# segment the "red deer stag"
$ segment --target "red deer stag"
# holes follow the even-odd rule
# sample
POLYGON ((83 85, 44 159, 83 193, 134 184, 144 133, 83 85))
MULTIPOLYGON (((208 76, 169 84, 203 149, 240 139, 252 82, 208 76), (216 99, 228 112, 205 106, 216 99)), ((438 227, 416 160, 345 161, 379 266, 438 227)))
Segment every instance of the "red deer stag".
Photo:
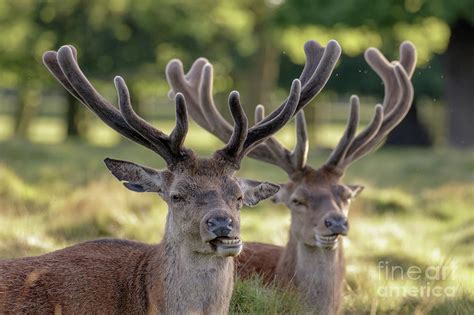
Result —
MULTIPOLYGON (((166 135, 138 116, 132 108, 129 92, 123 79, 117 76, 114 81, 118 96, 119 110, 98 93, 78 67, 76 50, 71 46, 63 46, 59 50, 46 52, 43 57, 44 64, 58 81, 72 94, 109 126, 123 136, 155 152, 165 160, 168 168, 160 171, 129 162, 109 159, 104 162, 113 175, 132 191, 158 193, 168 205, 165 234, 160 244, 150 245, 124 240, 111 239, 90 241, 40 256, 0 261, 0 313, 61 313, 146 314, 153 313, 176 314, 222 314, 228 311, 233 286, 234 268, 233 257, 241 252, 239 211, 243 204, 251 206, 275 194, 280 189, 278 185, 240 179, 234 175, 239 168, 241 160, 249 151, 281 128, 293 117, 300 98, 300 80, 294 80, 287 102, 281 106, 273 117, 258 125, 248 128, 247 118, 240 104, 238 92, 232 92, 229 97, 229 105, 234 121, 231 135, 226 145, 209 158, 199 158, 183 145, 188 129, 187 109, 183 94, 176 94, 176 125, 170 135, 166 135)), ((204 64, 194 70, 201 71, 204 64)))
MULTIPOLYGON (((280 167, 288 174, 289 182, 284 184, 273 200, 284 204, 291 210, 291 223, 288 242, 286 247, 260 243, 245 243, 243 252, 237 259, 237 272, 243 278, 256 274, 262 275, 267 283, 275 279, 282 285, 294 285, 308 303, 308 310, 323 314, 333 314, 339 312, 345 268, 342 246, 338 246, 342 235, 347 235, 349 227, 347 218, 350 202, 363 190, 361 186, 340 184, 346 168, 353 162, 371 152, 406 115, 411 105, 413 97, 413 88, 409 79, 414 71, 416 60, 416 52, 412 43, 404 42, 400 48, 400 62, 389 63, 378 50, 371 48, 366 51, 365 58, 374 71, 382 78, 385 86, 385 94, 383 105, 376 105, 373 119, 367 127, 356 136, 356 131, 359 118, 359 100, 357 96, 352 96, 350 113, 346 130, 325 164, 316 169, 306 164, 308 149, 306 125, 303 111, 299 111, 296 117, 296 127, 297 141, 295 148, 290 151, 272 137, 254 149, 248 156, 280 167)), ((200 119, 195 119, 201 126, 225 142, 231 130, 229 125, 216 110, 211 96, 212 68, 209 64, 203 71, 201 89, 192 92, 201 96, 200 103, 189 105, 198 107, 190 111, 192 118, 199 108, 205 113, 215 115, 212 125, 204 123, 200 119)), ((311 40, 305 46, 307 60, 300 78, 303 88, 298 108, 302 107, 314 97, 322 87, 313 88, 313 81, 329 47, 325 49, 311 40)), ((260 105, 256 108, 255 119, 257 124, 264 119, 264 108, 260 105)), ((170 82, 174 91, 180 91, 173 82, 170 82)))

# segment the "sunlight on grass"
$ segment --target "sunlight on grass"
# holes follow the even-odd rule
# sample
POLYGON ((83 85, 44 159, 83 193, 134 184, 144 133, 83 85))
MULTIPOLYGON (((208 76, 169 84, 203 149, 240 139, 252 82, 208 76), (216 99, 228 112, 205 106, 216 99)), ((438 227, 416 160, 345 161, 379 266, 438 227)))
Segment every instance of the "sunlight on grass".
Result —
MULTIPOLYGON (((33 120, 28 133, 28 137, 30 141, 38 143, 59 143, 65 140, 66 136, 66 127, 63 119, 50 117, 38 117, 33 120)), ((123 138, 119 134, 97 119, 93 119, 88 126, 86 138, 90 143, 98 146, 111 147, 118 144, 123 138)), ((186 138, 185 142, 187 146, 201 150, 213 150, 223 145, 218 139, 197 125, 194 121, 190 121, 190 129, 186 138)), ((339 126, 327 125, 322 125, 315 137, 310 136, 311 141, 316 141, 324 146, 330 147, 336 144, 344 129, 344 124, 339 126)), ((293 123, 288 123, 275 137, 290 148, 294 146, 295 140, 295 128, 293 123)), ((0 140, 9 139, 13 134, 13 126, 14 122, 12 116, 0 115, 0 140)), ((174 127, 175 122, 172 120, 158 120, 150 122, 155 126, 164 132, 169 134, 174 127)))
POLYGON ((266 242, 284 246, 288 238, 288 230, 290 223, 290 213, 286 208, 280 205, 274 205, 270 202, 264 202, 261 206, 249 209, 243 209, 241 215, 241 229, 242 239, 245 241, 253 241, 266 242))
POLYGON ((230 314, 298 314, 303 312, 303 305, 294 292, 284 291, 274 286, 267 287, 263 287, 261 279, 257 278, 244 280, 237 279, 234 289, 230 309, 230 314))
POLYGON ((9 115, 0 115, 0 140, 2 140, 10 138, 13 134, 14 121, 12 117, 9 115))
POLYGON ((28 134, 31 141, 41 143, 59 143, 64 141, 65 137, 65 130, 66 126, 64 125, 63 121, 59 119, 42 117, 39 117, 35 119, 30 127, 28 134))
MULTIPOLYGON (((401 150, 382 150, 357 163, 348 172, 344 182, 354 184, 363 184, 367 187, 352 205, 350 214, 351 230, 345 241, 347 268, 344 304, 344 312, 358 314, 375 312, 379 314, 407 313, 430 314, 465 313, 474 307, 474 257, 472 253, 474 242, 474 157, 468 152, 405 149, 401 150), (417 280, 403 279, 399 276, 387 278, 380 266, 399 266, 405 271, 414 266, 426 271, 429 266, 445 266, 450 272, 442 282, 429 280, 426 275, 417 280), (456 296, 441 298, 422 296, 419 292, 413 296, 398 294, 399 292, 437 287, 456 288, 456 296), (386 298, 381 290, 393 293, 386 298)), ((0 258, 9 258, 41 254, 86 240, 107 237, 127 238, 155 244, 162 238, 166 216, 166 205, 156 194, 139 194, 128 191, 108 173, 102 162, 107 156, 131 160, 154 167, 163 167, 163 162, 154 154, 127 141, 122 141, 116 146, 93 145, 79 141, 43 144, 16 140, 0 142, 0 258)), ((291 292, 283 292, 276 288, 265 288, 257 280, 237 282, 232 303, 232 313, 298 313, 302 306, 291 292)), ((290 220, 289 212, 285 207, 266 201, 253 208, 243 208, 241 215, 242 238, 247 241, 260 241, 284 245, 287 239, 290 220)), ((276 168, 247 158, 238 176, 282 182, 286 181, 286 175, 276 168)), ((199 148, 200 153, 208 154, 222 145, 201 130, 187 139, 189 146, 199 148)), ((325 151, 311 151, 309 163, 316 166, 327 157, 325 151)), ((281 135, 292 134, 292 126, 288 126, 281 135)), ((171 129, 174 123, 170 121, 163 128, 171 129)), ((195 125, 190 127, 199 130, 195 125)))

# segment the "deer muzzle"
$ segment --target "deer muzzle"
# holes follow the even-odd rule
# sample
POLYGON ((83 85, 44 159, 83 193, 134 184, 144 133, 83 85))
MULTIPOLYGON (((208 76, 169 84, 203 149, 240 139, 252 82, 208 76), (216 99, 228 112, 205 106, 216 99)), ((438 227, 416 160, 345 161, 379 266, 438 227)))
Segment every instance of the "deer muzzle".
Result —
POLYGON ((207 242, 215 253, 219 256, 225 257, 238 255, 242 249, 242 242, 240 238, 240 228, 238 218, 235 218, 229 211, 221 210, 215 210, 206 215, 203 219, 201 226, 201 232, 203 237, 203 241, 207 242))

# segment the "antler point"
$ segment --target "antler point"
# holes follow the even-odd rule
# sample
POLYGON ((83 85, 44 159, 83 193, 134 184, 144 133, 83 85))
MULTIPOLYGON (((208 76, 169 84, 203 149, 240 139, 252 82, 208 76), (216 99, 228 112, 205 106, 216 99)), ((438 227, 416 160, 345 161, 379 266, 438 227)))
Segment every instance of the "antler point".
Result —
POLYGON ((339 53, 343 50, 342 49, 340 45, 337 40, 333 39, 331 39, 328 43, 326 49, 333 49, 337 52, 339 53))
POLYGON ((72 50, 70 46, 68 45, 65 45, 61 46, 58 50, 58 54, 62 54, 60 53, 67 51, 71 53, 72 55, 72 50))

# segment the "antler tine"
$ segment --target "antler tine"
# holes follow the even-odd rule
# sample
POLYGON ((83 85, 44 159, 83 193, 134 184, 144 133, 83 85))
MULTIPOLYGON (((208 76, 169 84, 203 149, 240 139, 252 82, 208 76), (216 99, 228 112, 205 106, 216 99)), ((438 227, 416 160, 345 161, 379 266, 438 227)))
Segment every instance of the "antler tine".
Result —
POLYGON ((401 94, 395 107, 389 114, 385 114, 378 130, 375 135, 362 145, 351 150, 353 152, 348 152, 347 158, 344 162, 345 166, 360 158, 368 153, 384 139, 404 118, 410 109, 413 99, 414 94, 413 87, 409 78, 403 67, 399 64, 396 64, 394 70, 399 87, 401 91, 401 94))
POLYGON ((131 129, 121 116, 120 112, 95 90, 83 75, 76 63, 75 56, 75 50, 69 46, 64 46, 57 52, 53 51, 49 51, 43 54, 43 62, 52 75, 60 82, 63 87, 96 114, 109 126, 127 138, 144 146, 152 150, 156 149, 151 143, 136 132, 135 130, 131 129), (82 89, 87 89, 84 95, 79 92, 70 80, 66 73, 73 77, 78 70, 83 77, 79 78, 87 84, 82 89), (93 96, 88 99, 84 96, 93 96), (60 58, 62 61, 62 65, 60 65, 60 58))
POLYGON ((302 72, 300 76, 300 80, 303 86, 311 79, 319 64, 320 60, 321 60, 325 50, 319 43, 313 40, 310 40, 304 44, 304 50, 306 57, 306 61, 302 72))
POLYGON ((152 126, 142 118, 136 114, 132 107, 128 88, 125 82, 122 77, 116 76, 114 79, 114 83, 117 91, 119 102, 119 106, 122 116, 129 125, 135 130, 140 131, 141 135, 152 143, 164 143, 168 140, 166 135, 162 132, 152 126))
MULTIPOLYGON (((295 113, 298 112, 308 104, 323 88, 329 79, 341 54, 341 48, 337 41, 331 39, 327 45, 318 63, 316 58, 320 55, 321 51, 318 47, 312 44, 307 44, 305 51, 307 58, 305 67, 309 71, 301 75, 302 79, 309 78, 307 82, 303 85, 299 102, 296 109, 295 113), (314 68, 314 72, 310 76, 310 70, 314 68)), ((281 112, 282 106, 267 116, 261 123, 271 120, 281 112)), ((284 105, 288 100, 288 99, 283 102, 284 105)))
POLYGON ((178 92, 182 92, 186 97, 187 105, 189 112, 195 121, 200 125, 207 124, 206 117, 202 109, 199 105, 199 98, 198 89, 200 84, 202 69, 209 62, 204 58, 198 58, 194 63, 186 75, 184 74, 182 62, 177 59, 173 59, 167 64, 166 71, 166 77, 172 88, 169 94, 171 98, 178 92))
MULTIPOLYGON (((286 171, 289 175, 293 175, 304 169, 306 164, 309 147, 305 117, 303 109, 296 114, 295 128, 297 137, 295 146, 291 152, 273 137, 268 138, 265 142, 249 153, 249 156, 260 160, 269 163, 276 165, 286 171)), ((257 105, 255 112, 255 120, 256 124, 264 118, 264 109, 263 105, 257 105)))
MULTIPOLYGON (((43 54, 43 62, 47 68, 50 72, 67 91, 88 107, 89 107, 84 101, 80 95, 76 92, 67 79, 61 69, 58 62, 58 55, 56 51, 48 51, 43 54)), ((77 52, 73 46, 69 46, 73 53, 74 59, 78 60, 77 59, 77 52)))
POLYGON ((228 122, 220 113, 217 109, 213 99, 213 94, 212 90, 213 82, 213 66, 209 63, 203 67, 203 70, 201 76, 201 83, 199 87, 199 105, 204 113, 206 113, 205 117, 207 121, 208 130, 205 126, 208 131, 217 136, 221 141, 225 142, 228 140, 232 133, 233 128, 228 122))
POLYGON ((263 124, 256 125, 247 130, 248 120, 240 104, 238 93, 234 91, 230 94, 229 103, 235 124, 233 133, 227 145, 220 151, 222 152, 235 162, 239 163, 242 158, 250 152, 253 148, 269 138, 277 131, 283 127, 292 117, 298 103, 301 90, 300 80, 296 79, 293 82, 290 93, 289 101, 283 105, 284 109, 273 119, 263 124))
MULTIPOLYGON (((297 156, 302 155, 301 160, 305 160, 305 156, 307 152, 301 152, 308 149, 304 147, 307 143, 306 138, 306 128, 303 111, 300 111, 297 115, 296 128, 298 136, 297 143, 292 153, 287 149, 273 136, 268 138, 265 142, 260 144, 247 155, 258 160, 278 166, 290 175, 294 174, 304 166, 304 164, 299 166, 297 160, 301 159, 297 156), (302 116, 303 125, 300 120, 302 116)), ((255 125, 265 117, 264 110, 265 112, 264 105, 258 105, 255 110, 255 125)))
MULTIPOLYGON (((305 43, 304 47, 306 58, 305 66, 300 76, 300 80, 302 85, 299 102, 295 111, 297 112, 296 123, 297 142, 292 152, 285 148, 273 137, 269 138, 266 142, 258 146, 249 153, 250 157, 276 165, 283 169, 291 176, 297 174, 305 167, 309 146, 307 139, 307 134, 304 113, 302 109, 320 92, 327 82, 341 54, 341 48, 337 41, 332 40, 328 42, 326 49, 315 41, 312 40, 305 43)), ((260 120, 258 124, 262 124, 277 115, 281 107, 264 119, 260 120)))
POLYGON ((409 78, 411 78, 414 72, 416 65, 417 55, 415 46, 409 41, 404 41, 400 46, 400 64, 402 65, 406 72, 409 78))
POLYGON ((119 101, 119 105, 122 116, 129 125, 149 141, 154 144, 156 144, 157 153, 161 155, 165 160, 172 164, 177 162, 177 157, 183 157, 182 145, 188 129, 187 116, 183 94, 176 94, 176 125, 170 137, 154 127, 138 115, 135 112, 132 107, 129 92, 125 82, 119 75, 114 80, 118 95, 119 101))
POLYGON ((258 145, 267 139, 286 124, 294 115, 300 100, 301 88, 301 82, 297 79, 295 79, 292 84, 289 96, 287 102, 281 105, 279 109, 282 108, 279 114, 269 121, 265 118, 258 124, 249 129, 248 134, 242 149, 242 157, 258 145))
MULTIPOLYGON (((400 96, 400 92, 395 74, 394 70, 394 64, 389 62, 379 50, 375 48, 368 48, 364 55, 366 61, 382 80, 384 84, 384 102, 383 100, 384 111, 386 114, 392 111, 400 96)), ((405 41, 400 45, 400 62, 403 66, 409 78, 411 78, 415 68, 416 62, 416 50, 412 43, 405 41)))
POLYGON ((354 139, 358 125, 359 121, 359 111, 360 105, 359 98, 355 95, 353 95, 350 100, 351 109, 347 124, 344 133, 336 147, 332 152, 326 163, 328 165, 337 166, 340 162, 345 156, 347 151, 351 145, 354 139))
POLYGON ((175 154, 181 154, 183 150, 184 141, 189 129, 188 118, 186 103, 185 98, 182 93, 177 93, 175 98, 176 106, 176 123, 175 127, 169 136, 171 145, 171 151, 175 154))
POLYGON ((372 139, 379 131, 383 121, 384 117, 384 112, 382 104, 376 104, 374 112, 372 119, 366 128, 355 137, 350 145, 343 158, 350 156, 359 148, 372 139))
POLYGON ((393 72, 393 66, 378 49, 374 48, 370 48, 366 50, 364 56, 366 61, 382 80, 384 84, 384 95, 383 104, 384 110, 387 114, 392 109, 398 99, 399 95, 399 90, 397 87, 397 82, 395 76, 393 72))
POLYGON ((256 106, 255 111, 254 117, 255 125, 259 123, 260 121, 264 119, 265 115, 265 109, 263 105, 260 104, 256 106))
MULTIPOLYGON (((400 58, 403 63, 395 62, 389 63, 383 55, 375 48, 369 48, 365 54, 365 58, 374 71, 382 78, 385 86, 385 93, 383 106, 379 104, 375 108, 374 117, 368 126, 354 138, 356 125, 352 126, 352 110, 346 130, 338 145, 333 152, 325 165, 330 165, 344 169, 351 163, 365 155, 375 148, 388 134, 406 115, 411 105, 413 98, 413 87, 410 81, 410 75, 414 70, 416 62, 416 51, 413 45, 409 42, 404 42, 400 48, 400 58), (353 131, 349 132, 352 127, 353 131)), ((351 101, 353 109, 354 105, 352 101, 354 97, 351 101)))
POLYGON ((131 107, 129 93, 125 83, 122 78, 116 77, 114 81, 116 86, 117 91, 121 108, 126 114, 128 121, 120 111, 95 90, 95 89, 85 76, 77 63, 77 53, 73 46, 67 45, 61 47, 58 52, 50 51, 46 52, 43 56, 43 62, 48 69, 59 82, 74 96, 79 100, 109 126, 125 137, 148 148, 163 157, 169 166, 184 159, 191 152, 176 154, 172 152, 169 137, 153 127, 136 115, 131 107), (135 127, 130 125, 135 123, 135 127), (134 129, 140 127, 140 130, 134 129))
POLYGON ((241 105, 239 93, 236 91, 232 91, 229 96, 229 106, 234 122, 234 127, 233 132, 227 144, 222 150, 224 153, 230 156, 237 156, 241 151, 248 133, 248 120, 246 115, 241 105))
POLYGON ((297 113, 296 118, 296 132, 297 138, 295 146, 290 156, 292 162, 293 168, 293 173, 297 170, 302 170, 306 164, 309 148, 309 143, 307 133, 306 122, 304 113, 303 109, 297 113))

